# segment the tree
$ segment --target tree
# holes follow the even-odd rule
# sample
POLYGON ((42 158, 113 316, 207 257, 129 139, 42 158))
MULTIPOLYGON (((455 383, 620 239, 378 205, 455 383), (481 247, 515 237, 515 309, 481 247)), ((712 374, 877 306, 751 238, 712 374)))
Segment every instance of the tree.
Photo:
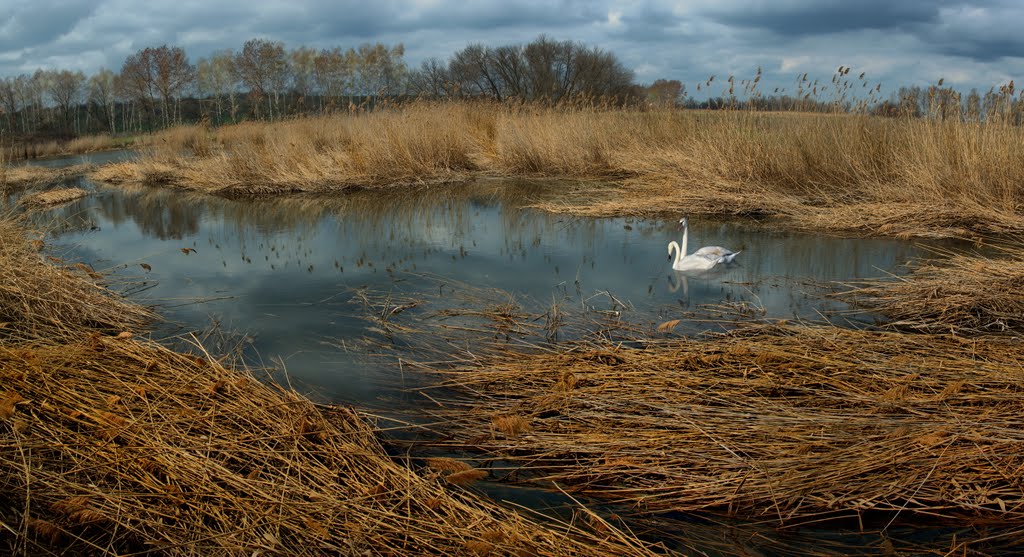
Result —
POLYGON ((457 88, 446 64, 435 57, 422 61, 420 68, 409 73, 407 80, 407 87, 410 94, 427 96, 434 98, 448 98, 457 94, 457 88))
POLYGON ((448 63, 448 75, 464 95, 485 96, 501 101, 512 97, 535 101, 544 100, 555 102, 581 97, 598 98, 618 97, 622 99, 635 94, 632 73, 622 65, 612 53, 569 41, 555 41, 543 35, 525 46, 509 45, 493 48, 472 44, 454 54, 448 63))
POLYGON ((97 114, 97 119, 105 124, 111 134, 116 133, 116 116, 115 112, 116 102, 116 75, 110 70, 102 67, 98 72, 90 77, 87 84, 89 102, 92 108, 97 114))
POLYGON ((389 48, 381 43, 370 44, 366 43, 359 46, 355 53, 356 80, 355 85, 356 92, 364 96, 374 98, 379 95, 388 96, 397 94, 406 74, 406 67, 403 59, 404 55, 404 46, 399 44, 389 48))
POLYGON ((60 111, 63 130, 68 133, 79 133, 77 117, 72 119, 71 113, 73 106, 80 104, 86 75, 80 71, 73 72, 68 70, 52 71, 48 84, 48 93, 60 111))
POLYGON ((174 102, 174 112, 173 117, 168 117, 168 112, 173 101, 179 100, 181 95, 193 84, 195 76, 195 67, 189 62, 184 50, 179 47, 170 47, 164 45, 152 50, 152 58, 154 78, 154 88, 161 97, 164 119, 164 127, 179 119, 178 103, 174 102))
POLYGON ((315 61, 318 54, 316 50, 308 47, 298 47, 289 52, 289 68, 291 79, 291 86, 296 98, 296 103, 301 106, 298 110, 305 110, 307 99, 313 92, 316 85, 315 72, 315 61))
POLYGON ((197 64, 197 84, 202 94, 213 97, 216 111, 216 121, 220 124, 223 120, 223 101, 226 97, 229 103, 230 119, 233 123, 237 116, 237 104, 236 95, 239 83, 238 73, 235 68, 235 54, 229 49, 213 53, 209 59, 201 59, 197 64))
POLYGON ((168 113, 177 106, 174 102, 193 83, 195 69, 189 62, 184 50, 178 47, 161 46, 156 48, 148 47, 137 52, 126 59, 122 66, 121 75, 126 92, 134 98, 146 103, 154 117, 158 98, 160 102, 161 122, 166 127, 175 118, 168 113))
POLYGON ((250 39, 243 45, 243 49, 235 57, 235 68, 241 81, 248 87, 250 94, 253 98, 253 104, 257 117, 259 117, 259 107, 263 98, 267 98, 268 118, 273 119, 274 102, 284 88, 287 81, 288 64, 283 43, 261 39, 250 39))
POLYGON ((647 97, 649 102, 653 105, 663 107, 673 107, 685 101, 683 94, 683 86, 681 82, 677 80, 671 80, 659 79, 647 87, 647 97))
POLYGON ((321 104, 321 110, 329 109, 334 106, 335 102, 350 90, 355 72, 355 53, 350 48, 348 52, 343 51, 338 47, 329 50, 325 49, 321 50, 314 59, 314 78, 322 99, 327 102, 321 104))

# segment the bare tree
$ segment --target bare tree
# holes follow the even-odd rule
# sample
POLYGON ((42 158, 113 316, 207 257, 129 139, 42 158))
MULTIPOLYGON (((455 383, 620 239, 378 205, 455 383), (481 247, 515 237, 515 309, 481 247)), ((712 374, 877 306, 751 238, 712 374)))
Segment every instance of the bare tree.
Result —
POLYGON ((73 72, 68 70, 53 71, 48 84, 48 93, 59 110, 64 130, 69 133, 80 133, 76 110, 76 117, 72 118, 72 108, 77 106, 81 103, 85 80, 85 74, 80 71, 73 72))
POLYGON ((472 44, 454 54, 449 64, 449 69, 453 78, 459 85, 460 90, 465 94, 472 96, 487 96, 502 101, 504 96, 505 87, 493 62, 492 50, 481 44, 472 44))
POLYGON ((315 64, 318 53, 315 49, 307 47, 300 47, 290 50, 288 58, 291 81, 291 88, 295 95, 296 106, 297 110, 304 111, 306 108, 307 100, 314 92, 316 81, 315 75, 316 71, 315 64))
MULTIPOLYGON (((139 106, 145 107, 150 114, 151 120, 155 118, 157 92, 155 84, 156 78, 154 69, 153 48, 145 48, 127 57, 123 63, 120 74, 120 89, 125 96, 137 102, 134 107, 137 111, 139 106)), ((140 116, 137 121, 140 126, 143 124, 140 116)))
POLYGON ((457 94, 457 89, 446 64, 436 58, 431 58, 422 62, 419 68, 409 73, 407 80, 407 87, 409 94, 420 95, 435 98, 444 98, 451 97, 457 94))
POLYGON ((685 101, 683 84, 677 80, 672 80, 658 79, 646 88, 647 99, 653 106, 668 107, 673 107, 685 101))
POLYGON ((543 35, 525 46, 509 45, 493 48, 477 44, 470 45, 454 54, 449 62, 448 73, 464 94, 473 96, 480 95, 502 100, 512 97, 528 100, 546 100, 555 102, 578 97, 623 97, 634 94, 633 74, 620 63, 612 53, 568 41, 555 41, 543 35))
POLYGON ((189 63, 187 56, 182 48, 164 45, 152 50, 151 58, 153 65, 152 69, 154 76, 154 87, 161 99, 163 109, 164 127, 179 119, 178 101, 181 95, 193 84, 195 76, 195 67, 189 63), (173 116, 167 115, 173 103, 173 116))
POLYGON ((20 97, 18 89, 19 84, 17 78, 11 77, 0 79, 0 107, 2 107, 8 131, 13 134, 16 130, 17 115, 20 109, 20 97))
POLYGON ((89 77, 87 88, 90 106, 97 114, 97 119, 104 123, 111 134, 116 133, 116 76, 110 69, 102 68, 95 74, 89 77))
POLYGON ((235 55, 235 68, 241 81, 248 87, 250 94, 253 98, 253 104, 257 118, 259 114, 259 107, 262 99, 267 98, 268 118, 273 118, 274 102, 284 87, 287 81, 288 64, 283 43, 271 41, 264 39, 250 39, 244 45, 242 51, 235 55))

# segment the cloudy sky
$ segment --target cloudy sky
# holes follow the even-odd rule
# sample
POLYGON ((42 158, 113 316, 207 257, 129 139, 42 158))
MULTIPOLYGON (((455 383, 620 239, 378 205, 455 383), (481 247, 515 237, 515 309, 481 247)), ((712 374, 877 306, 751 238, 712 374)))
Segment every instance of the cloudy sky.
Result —
POLYGON ((408 63, 414 67, 430 56, 445 59, 453 52, 473 42, 495 45, 528 42, 542 33, 559 40, 569 39, 613 51, 643 84, 662 78, 682 80, 693 94, 695 84, 711 75, 752 77, 759 66, 764 69, 763 86, 793 88, 797 75, 805 72, 827 83, 838 65, 851 66, 855 75, 865 71, 869 80, 882 83, 884 92, 900 85, 929 85, 941 78, 959 89, 986 89, 1015 78, 1024 82, 1024 3, 1019 0, 978 0, 966 2, 947 0, 693 0, 685 1, 527 0, 147 0, 0 0, 0 77, 28 73, 38 68, 79 69, 89 74, 102 67, 118 70, 125 57, 144 47, 165 44, 183 47, 193 61, 221 48, 239 48, 246 39, 257 37, 283 41, 287 46, 350 47, 365 42, 404 43, 408 63))

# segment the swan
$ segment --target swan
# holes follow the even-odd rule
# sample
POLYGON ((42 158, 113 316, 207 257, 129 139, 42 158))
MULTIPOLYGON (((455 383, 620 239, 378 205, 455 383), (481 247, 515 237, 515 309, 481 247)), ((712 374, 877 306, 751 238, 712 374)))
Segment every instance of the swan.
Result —
POLYGON ((672 241, 668 245, 668 252, 670 256, 674 254, 673 270, 679 271, 708 270, 721 263, 730 264, 740 252, 735 252, 719 246, 709 246, 703 247, 688 255, 686 253, 688 242, 688 220, 685 216, 679 221, 683 231, 681 248, 677 242, 672 241))

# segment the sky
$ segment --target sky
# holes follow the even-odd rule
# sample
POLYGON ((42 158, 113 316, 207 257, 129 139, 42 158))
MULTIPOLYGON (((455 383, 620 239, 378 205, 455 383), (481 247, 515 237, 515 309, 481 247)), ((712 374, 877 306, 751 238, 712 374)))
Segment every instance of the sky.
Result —
POLYGON ((828 83, 839 65, 849 67, 854 77, 864 71, 870 84, 881 83, 883 93, 903 85, 929 86, 941 79, 964 92, 975 86, 982 91, 1024 76, 1024 2, 1017 0, 936 1, 910 0, 704 0, 678 1, 484 0, 123 0, 0 0, 0 77, 31 73, 38 68, 81 70, 88 75, 103 67, 117 71, 126 57, 147 46, 182 46, 192 62, 222 48, 238 49, 247 40, 255 37, 285 42, 286 47, 352 47, 366 42, 403 43, 411 67, 433 56, 443 60, 472 42, 493 46, 527 43, 541 34, 560 40, 572 40, 613 52, 643 85, 658 79, 680 79, 698 97, 696 84, 717 75, 711 94, 723 94, 727 76, 753 78, 759 66, 763 71, 760 89, 769 93, 777 86, 792 92, 801 73, 828 83))

